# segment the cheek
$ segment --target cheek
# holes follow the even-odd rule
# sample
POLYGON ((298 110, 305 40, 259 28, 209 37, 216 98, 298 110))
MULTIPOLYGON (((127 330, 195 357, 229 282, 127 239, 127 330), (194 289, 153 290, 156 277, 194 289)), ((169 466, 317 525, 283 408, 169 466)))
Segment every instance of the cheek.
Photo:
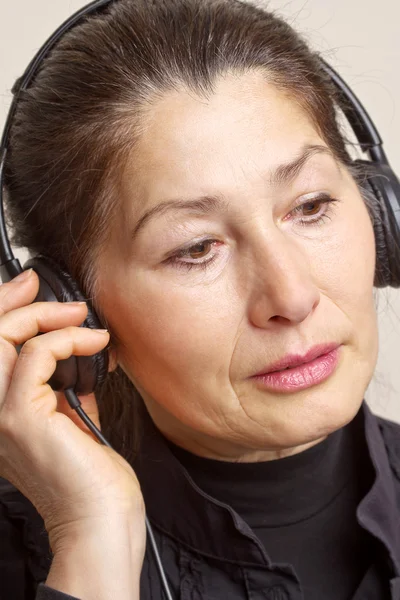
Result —
MULTIPOLYGON (((242 325, 243 311, 239 298, 225 278, 210 285, 187 286, 168 283, 161 277, 133 269, 135 276, 127 275, 127 267, 121 272, 110 271, 107 281, 107 290, 114 290, 114 296, 104 299, 102 305, 111 329, 120 340, 118 358, 134 382, 138 382, 151 393, 166 387, 173 392, 187 393, 204 386, 225 385, 229 379, 229 370, 242 325), (113 285, 113 281, 124 281, 124 286, 113 285)), ((322 239, 319 247, 314 247, 309 256, 309 265, 314 271, 314 279, 320 289, 347 319, 351 329, 359 338, 357 344, 365 354, 368 343, 372 346, 376 333, 376 317, 372 291, 375 266, 375 248, 373 230, 367 211, 361 199, 348 211, 331 239, 322 239)))
POLYGON ((354 345, 356 346, 359 359, 368 369, 373 368, 376 362, 378 341, 377 316, 374 302, 373 287, 376 257, 374 231, 369 215, 361 197, 350 213, 346 215, 338 234, 337 251, 332 254, 333 260, 330 265, 325 265, 327 279, 330 283, 329 295, 331 300, 336 304, 350 323, 354 345))
POLYGON ((351 300, 351 304, 353 311, 353 322, 357 330, 357 332, 366 362, 374 369, 376 364, 378 349, 378 323, 373 292, 373 286, 375 273, 376 259, 376 250, 374 233, 372 224, 366 209, 365 208, 364 217, 359 219, 359 226, 355 234, 354 253, 354 263, 357 267, 349 275, 349 279, 353 281, 353 296, 351 300))
POLYGON ((112 314, 108 320, 112 330, 117 336, 120 342, 119 359, 134 381, 138 382, 151 393, 151 388, 167 385, 171 388, 188 389, 192 386, 197 386, 206 372, 211 378, 219 377, 229 366, 229 357, 232 347, 230 339, 234 330, 232 306, 221 290, 198 288, 188 288, 151 280, 148 275, 142 278, 136 278, 135 284, 126 286, 123 296, 114 296, 113 301, 114 306, 118 306, 118 311, 112 311, 111 302, 104 309, 105 314, 112 314), (219 318, 224 313, 224 319, 219 318))
MULTIPOLYGON (((315 263, 322 292, 324 292, 324 280, 326 283, 327 293, 333 301, 344 308, 348 307, 373 309, 373 285, 375 269, 375 242, 372 224, 363 200, 359 198, 354 200, 347 211, 344 211, 334 235, 330 240, 322 239, 320 251, 316 253, 319 259, 315 263)), ((362 310, 356 310, 358 314, 362 310)), ((311 257, 310 261, 316 260, 311 257)))

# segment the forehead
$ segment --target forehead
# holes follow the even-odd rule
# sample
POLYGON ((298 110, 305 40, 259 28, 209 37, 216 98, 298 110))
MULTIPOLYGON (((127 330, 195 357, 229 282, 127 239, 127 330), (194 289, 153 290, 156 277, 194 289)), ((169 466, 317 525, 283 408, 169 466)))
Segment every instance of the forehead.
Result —
POLYGON ((276 165, 286 162, 298 154, 305 143, 321 143, 322 141, 307 114, 294 99, 267 81, 265 74, 254 71, 239 75, 229 74, 217 80, 213 93, 206 100, 185 89, 170 91, 151 105, 145 118, 143 132, 126 166, 122 179, 122 185, 127 197, 132 199, 132 194, 139 195, 147 203, 161 195, 193 192, 208 193, 211 186, 222 193, 241 177, 245 179, 257 173, 267 172, 276 165))

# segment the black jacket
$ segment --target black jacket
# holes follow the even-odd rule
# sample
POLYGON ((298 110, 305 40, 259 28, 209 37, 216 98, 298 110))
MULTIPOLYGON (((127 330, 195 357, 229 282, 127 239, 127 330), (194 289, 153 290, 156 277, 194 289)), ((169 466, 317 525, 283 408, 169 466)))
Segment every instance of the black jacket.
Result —
MULTIPOLYGON (((254 532, 231 507, 212 498, 199 489, 175 457, 147 414, 142 422, 144 429, 140 455, 133 465, 141 485, 148 517, 151 522, 163 563, 174 597, 179 600, 304 600, 300 583, 289 565, 274 566, 254 532)), ((366 441, 375 476, 373 485, 357 508, 357 520, 377 541, 381 552, 366 574, 352 600, 400 600, 400 425, 375 416, 364 403, 361 410, 366 441)), ((51 562, 51 554, 43 521, 29 501, 6 481, 0 480, 0 600, 65 600, 71 597, 50 589, 39 583, 45 581, 51 562)), ((148 546, 141 575, 141 600, 160 600, 164 598, 155 562, 148 546)))

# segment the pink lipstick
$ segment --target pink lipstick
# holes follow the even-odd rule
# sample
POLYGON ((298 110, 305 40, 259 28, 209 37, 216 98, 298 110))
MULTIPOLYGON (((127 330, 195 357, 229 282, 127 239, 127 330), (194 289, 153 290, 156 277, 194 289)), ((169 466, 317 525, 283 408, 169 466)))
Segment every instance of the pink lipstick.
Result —
POLYGON ((282 393, 295 392, 316 385, 327 379, 335 370, 339 361, 340 345, 336 344, 327 344, 315 346, 304 355, 293 354, 287 356, 258 373, 252 377, 262 386, 276 392, 284 392, 282 393))

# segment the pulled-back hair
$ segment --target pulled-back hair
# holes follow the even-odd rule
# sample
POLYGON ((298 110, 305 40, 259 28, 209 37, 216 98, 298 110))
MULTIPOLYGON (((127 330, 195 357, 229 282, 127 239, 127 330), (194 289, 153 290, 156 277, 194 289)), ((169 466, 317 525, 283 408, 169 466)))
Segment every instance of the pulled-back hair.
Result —
MULTIPOLYGON (((119 205, 119 182, 127 160, 140 137, 143 119, 155 100, 171 89, 187 89, 203 98, 208 98, 213 92, 217 78, 226 73, 239 74, 261 68, 267 81, 286 93, 306 112, 320 135, 340 162, 349 166, 351 162, 335 111, 335 103, 339 104, 333 84, 321 66, 318 54, 312 51, 298 33, 276 14, 253 4, 238 0, 116 0, 99 13, 86 18, 65 35, 45 60, 31 87, 22 94, 13 123, 5 171, 7 214, 14 245, 26 247, 32 255, 40 254, 51 257, 72 275, 108 325, 96 304, 96 259, 107 243, 119 205)), ((119 366, 108 378, 96 395, 99 405, 102 430, 114 448, 129 460, 136 448, 135 406, 140 404, 140 396, 119 366)))

